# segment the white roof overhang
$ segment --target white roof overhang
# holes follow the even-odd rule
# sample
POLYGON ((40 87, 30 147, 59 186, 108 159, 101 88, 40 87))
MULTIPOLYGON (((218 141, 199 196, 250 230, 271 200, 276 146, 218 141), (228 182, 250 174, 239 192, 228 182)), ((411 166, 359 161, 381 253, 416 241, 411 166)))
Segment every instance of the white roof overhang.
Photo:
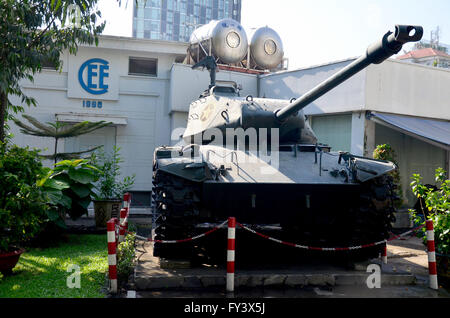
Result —
POLYGON ((401 115, 372 112, 369 115, 370 120, 390 128, 439 147, 444 149, 450 151, 450 120, 441 120, 401 115))

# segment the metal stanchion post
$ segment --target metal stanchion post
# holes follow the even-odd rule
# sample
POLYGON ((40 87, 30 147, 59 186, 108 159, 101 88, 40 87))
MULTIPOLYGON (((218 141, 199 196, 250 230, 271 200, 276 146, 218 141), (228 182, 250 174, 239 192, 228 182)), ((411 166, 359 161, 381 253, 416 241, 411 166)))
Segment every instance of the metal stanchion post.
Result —
POLYGON ((382 258, 382 262, 385 264, 387 264, 387 242, 383 247, 382 258))
POLYGON ((434 229, 432 220, 427 220, 426 223, 427 246, 428 256, 429 272, 430 288, 433 289, 438 290, 437 269, 435 252, 434 235, 434 229))
POLYGON ((233 217, 228 217, 228 236, 227 259, 227 264, 226 287, 226 292, 234 292, 234 284, 235 262, 235 237, 236 219, 233 217))
POLYGON ((108 253, 109 276, 110 282, 110 293, 117 293, 117 269, 116 264, 117 266, 116 247, 116 230, 115 228, 117 220, 114 218, 107 222, 107 231, 108 253))

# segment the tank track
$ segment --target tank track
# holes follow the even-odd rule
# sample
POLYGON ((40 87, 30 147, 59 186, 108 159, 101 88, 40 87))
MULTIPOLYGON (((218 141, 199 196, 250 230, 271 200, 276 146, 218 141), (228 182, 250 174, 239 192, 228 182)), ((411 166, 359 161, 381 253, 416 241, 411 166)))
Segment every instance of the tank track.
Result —
MULTIPOLYGON (((314 246, 343 247, 361 245, 380 241, 388 238, 392 229, 392 224, 395 220, 395 187, 391 176, 383 175, 361 185, 360 197, 356 208, 349 211, 346 217, 338 218, 339 222, 333 225, 333 232, 311 233, 301 227, 294 227, 290 229, 283 228, 283 232, 277 236, 286 241, 314 246)), ((155 229, 155 240, 171 240, 182 239, 205 232, 195 228, 196 224, 205 222, 216 223, 224 220, 217 220, 212 217, 201 217, 201 209, 202 185, 166 173, 156 169, 153 176, 152 206, 154 215, 158 218, 155 229)), ((226 246, 226 236, 215 234, 205 239, 194 242, 175 244, 167 244, 155 243, 154 250, 154 256, 171 259, 193 259, 200 253, 207 259, 214 263, 226 256, 226 250, 218 251, 217 246, 226 246)), ((333 257, 339 257, 343 255, 346 260, 357 261, 377 257, 383 246, 377 246, 348 252, 340 252, 332 253, 333 257)), ((243 233, 240 240, 239 245, 250 252, 241 253, 248 256, 249 260, 253 259, 258 252, 251 246, 255 243, 265 244, 254 237, 243 233), (244 238, 250 241, 244 243, 244 238)), ((297 253, 292 251, 291 247, 281 248, 273 246, 281 254, 283 250, 289 253, 297 253)))
MULTIPOLYGON (((201 186, 187 180, 156 170, 153 177, 152 206, 152 212, 155 217, 155 240, 172 240, 183 239, 193 236, 196 230, 195 225, 198 221, 201 186)), ((173 244, 167 244, 155 243, 154 250, 154 256, 176 259, 190 259, 194 252, 194 246, 192 242, 187 243, 173 244)))

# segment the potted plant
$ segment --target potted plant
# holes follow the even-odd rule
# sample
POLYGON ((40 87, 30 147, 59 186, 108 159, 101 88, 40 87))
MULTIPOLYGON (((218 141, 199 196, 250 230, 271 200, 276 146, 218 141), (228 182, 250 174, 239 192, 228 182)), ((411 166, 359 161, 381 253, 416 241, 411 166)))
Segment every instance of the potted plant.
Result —
POLYGON ((37 150, 31 150, 15 146, 0 145, 0 272, 6 273, 10 273, 17 263, 24 250, 21 246, 32 239, 40 232, 42 225, 47 218, 47 213, 48 207, 46 203, 46 198, 41 189, 36 183, 44 172, 37 150))
MULTIPOLYGON (((414 221, 416 225, 424 224, 426 219, 433 220, 435 238, 436 258, 439 282, 444 285, 450 285, 450 269, 449 265, 450 259, 450 180, 447 180, 446 171, 439 167, 435 172, 435 177, 436 185, 423 185, 421 181, 422 177, 418 174, 414 174, 412 178, 411 187, 414 194, 418 199, 415 209, 410 209, 414 221)), ((423 228, 422 238, 426 244, 425 228, 423 228)))
POLYGON ((120 148, 114 147, 112 153, 107 153, 102 149, 92 154, 91 159, 92 163, 99 169, 99 179, 96 186, 94 205, 94 209, 96 224, 97 227, 106 227, 106 223, 110 218, 119 216, 120 207, 123 200, 123 194, 134 184, 135 176, 125 176, 122 180, 118 180, 121 174, 120 169, 120 165, 123 161, 119 155, 120 148))

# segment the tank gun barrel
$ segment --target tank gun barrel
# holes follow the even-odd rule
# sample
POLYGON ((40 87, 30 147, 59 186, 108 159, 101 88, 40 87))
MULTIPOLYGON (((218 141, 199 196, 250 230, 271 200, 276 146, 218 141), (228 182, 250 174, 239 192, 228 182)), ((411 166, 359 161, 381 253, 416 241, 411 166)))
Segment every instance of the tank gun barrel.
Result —
POLYGON ((371 64, 379 64, 401 50, 403 45, 409 42, 415 42, 421 40, 423 33, 423 28, 420 26, 396 25, 394 34, 389 31, 384 35, 382 39, 369 46, 365 53, 356 60, 332 76, 303 95, 298 99, 289 105, 275 112, 275 116, 277 120, 282 121, 299 111, 323 95, 371 64))

